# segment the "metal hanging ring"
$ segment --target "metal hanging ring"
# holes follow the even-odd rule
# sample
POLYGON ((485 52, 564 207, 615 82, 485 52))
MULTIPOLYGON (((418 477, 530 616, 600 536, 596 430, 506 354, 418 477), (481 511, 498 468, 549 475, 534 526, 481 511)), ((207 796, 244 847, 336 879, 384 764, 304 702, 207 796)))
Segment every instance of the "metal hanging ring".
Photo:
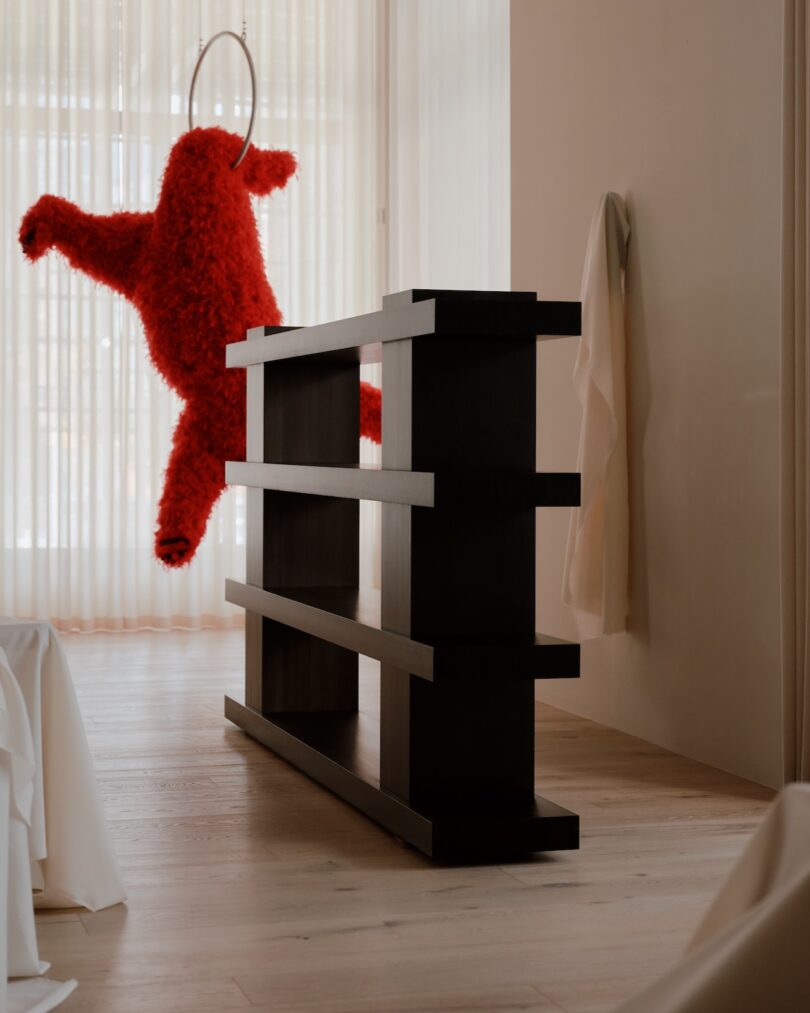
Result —
POLYGON ((254 125, 256 110, 256 77, 254 64, 251 55, 244 38, 231 31, 222 31, 212 36, 200 53, 196 63, 191 81, 188 104, 188 111, 189 131, 194 129, 192 110, 194 93, 197 79, 203 60, 208 51, 217 40, 226 36, 234 39, 240 46, 246 57, 250 72, 252 93, 251 98, 251 111, 249 124, 242 148, 231 168, 235 169, 243 159, 249 147, 254 125))

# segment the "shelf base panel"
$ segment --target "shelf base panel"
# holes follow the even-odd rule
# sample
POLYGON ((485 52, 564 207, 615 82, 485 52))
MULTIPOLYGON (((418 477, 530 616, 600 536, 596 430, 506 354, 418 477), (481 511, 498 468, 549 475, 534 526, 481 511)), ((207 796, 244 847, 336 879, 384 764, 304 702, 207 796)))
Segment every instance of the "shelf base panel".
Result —
MULTIPOLYGON (((579 847, 579 816, 539 796, 524 813, 467 812, 427 817, 381 789, 375 777, 368 775, 368 763, 353 757, 342 735, 340 761, 289 730, 297 722, 282 715, 276 721, 236 700, 225 696, 225 717, 254 738, 392 833, 434 859, 451 862, 497 860, 523 856, 534 852, 575 849, 579 847), (366 775, 359 773, 365 767, 366 775)), ((340 719, 349 730, 354 717, 348 714, 340 719)))

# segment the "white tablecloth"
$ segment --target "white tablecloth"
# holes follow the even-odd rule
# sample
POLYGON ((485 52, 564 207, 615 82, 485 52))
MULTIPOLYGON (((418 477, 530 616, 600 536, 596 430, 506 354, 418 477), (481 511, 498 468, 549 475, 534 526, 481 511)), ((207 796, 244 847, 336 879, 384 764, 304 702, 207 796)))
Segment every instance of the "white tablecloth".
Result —
POLYGON ((64 1000, 76 986, 76 981, 58 982, 39 977, 49 966, 39 960, 35 930, 33 897, 39 907, 86 907, 93 911, 123 901, 126 895, 104 815, 75 692, 60 641, 48 623, 0 619, 0 1013, 46 1013, 64 1000))
POLYGON ((42 1013, 55 1007, 75 989, 76 981, 58 982, 38 978, 49 966, 39 960, 32 902, 31 864, 29 835, 35 795, 36 774, 34 745, 23 695, 10 668, 4 651, 0 647, 0 1011, 6 1013, 42 1013), (27 977, 33 980, 7 982, 9 977, 27 977))
POLYGON ((810 784, 790 785, 773 802, 764 819, 707 912, 681 964, 641 994, 620 1007, 621 1013, 797 1013, 810 1009, 810 784))
POLYGON ((37 907, 85 907, 93 911, 119 903, 127 898, 104 815, 78 704, 65 655, 56 633, 48 623, 0 619, 0 647, 4 650, 10 668, 22 691, 30 721, 36 770, 31 808, 30 832, 33 888, 38 892, 37 907))

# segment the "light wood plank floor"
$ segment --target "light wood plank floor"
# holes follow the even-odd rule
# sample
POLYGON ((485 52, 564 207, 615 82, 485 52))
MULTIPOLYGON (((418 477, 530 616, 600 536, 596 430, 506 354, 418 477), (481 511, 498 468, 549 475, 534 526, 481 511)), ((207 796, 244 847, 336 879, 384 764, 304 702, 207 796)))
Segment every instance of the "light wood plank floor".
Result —
POLYGON ((549 707, 538 710, 538 790, 582 815, 582 850, 499 867, 436 867, 224 722, 222 693, 239 694, 243 654, 241 633, 67 635, 65 639, 108 812, 130 895, 129 903, 102 912, 68 911, 38 915, 41 951, 56 978, 78 977, 80 988, 62 1008, 67 1013, 170 1013, 239 1010, 320 1013, 530 1010, 545 1013, 603 1013, 675 963, 707 902, 746 842, 772 792, 549 707))

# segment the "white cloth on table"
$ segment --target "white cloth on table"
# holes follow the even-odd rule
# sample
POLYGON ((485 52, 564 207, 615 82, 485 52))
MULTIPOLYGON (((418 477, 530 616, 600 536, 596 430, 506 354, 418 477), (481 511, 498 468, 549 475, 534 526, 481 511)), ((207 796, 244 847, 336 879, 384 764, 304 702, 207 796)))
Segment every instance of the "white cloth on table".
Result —
POLYGON ((31 864, 29 835, 34 804, 36 773, 34 745, 23 695, 9 665, 4 651, 0 647, 0 1010, 4 1013, 44 1013, 59 1004, 76 988, 76 981, 60 982, 43 979, 8 982, 7 978, 39 976, 50 966, 39 960, 32 901, 31 864))
POLYGON ((582 329, 573 382, 583 409, 578 455, 578 470, 581 475, 581 505, 572 512, 567 544, 563 580, 563 601, 572 606, 583 639, 625 630, 628 607, 629 505, 627 459, 624 300, 623 282, 630 228, 625 206, 621 196, 610 192, 601 198, 592 219, 581 289, 582 329))
POLYGON ((620 1013, 716 1013, 728 1010, 737 1013, 795 1013, 810 1007, 810 785, 789 785, 775 800, 704 917, 680 965, 642 993, 620 1007, 620 1013))
POLYGON ((29 840, 35 773, 34 750, 25 704, 4 653, 0 647, 0 834, 0 911, 7 915, 0 919, 0 981, 3 985, 8 976, 39 975, 42 970, 38 957, 31 892, 29 840))
POLYGON ((33 888, 40 893, 36 900, 37 907, 84 907, 94 911, 126 900, 126 894, 103 810, 79 708, 65 655, 56 633, 48 623, 0 619, 0 642, 26 703, 32 733, 36 770, 32 803, 30 832, 33 888))
POLYGON ((75 989, 78 983, 75 979, 63 982, 37 977, 9 983, 7 1005, 3 1013, 48 1013, 63 1002, 75 989))

